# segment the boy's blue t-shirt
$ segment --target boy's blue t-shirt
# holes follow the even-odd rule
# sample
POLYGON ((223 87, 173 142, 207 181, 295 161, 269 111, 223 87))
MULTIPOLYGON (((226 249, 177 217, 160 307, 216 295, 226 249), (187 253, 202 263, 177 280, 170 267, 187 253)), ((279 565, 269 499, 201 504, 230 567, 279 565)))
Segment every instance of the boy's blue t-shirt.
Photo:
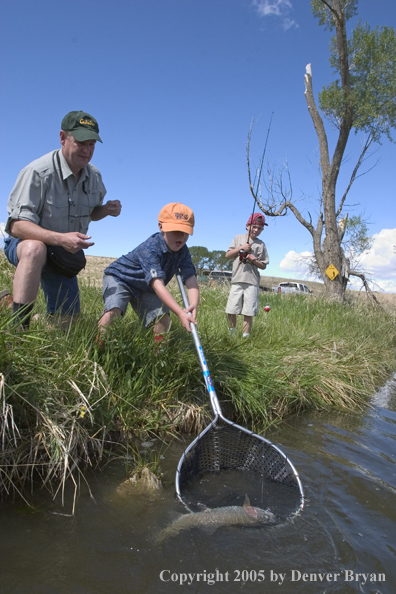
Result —
POLYGON ((139 299, 141 292, 154 292, 150 284, 153 279, 160 278, 164 280, 164 285, 168 284, 176 272, 180 271, 183 282, 192 276, 196 276, 196 270, 192 262, 190 252, 185 244, 178 252, 171 252, 166 244, 161 232, 157 232, 132 251, 113 262, 105 269, 104 274, 110 275, 114 277, 127 287, 136 298, 139 299))

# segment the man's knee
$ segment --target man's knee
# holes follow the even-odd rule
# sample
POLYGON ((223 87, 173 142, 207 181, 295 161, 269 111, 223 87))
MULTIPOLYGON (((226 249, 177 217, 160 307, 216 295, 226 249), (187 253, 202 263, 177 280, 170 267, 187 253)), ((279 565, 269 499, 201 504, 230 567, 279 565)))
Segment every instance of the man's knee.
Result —
POLYGON ((25 263, 29 263, 35 267, 38 266, 42 268, 46 262, 47 250, 47 246, 42 242, 38 240, 24 240, 18 243, 17 250, 17 254, 19 263, 23 262, 25 263))

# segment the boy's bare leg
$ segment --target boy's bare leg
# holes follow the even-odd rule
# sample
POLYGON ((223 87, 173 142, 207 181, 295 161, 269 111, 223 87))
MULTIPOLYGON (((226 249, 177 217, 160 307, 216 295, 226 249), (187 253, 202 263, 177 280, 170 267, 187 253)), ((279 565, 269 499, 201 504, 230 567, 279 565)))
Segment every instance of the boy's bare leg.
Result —
POLYGON ((170 315, 167 313, 161 317, 155 325, 153 329, 154 333, 155 336, 163 334, 169 330, 170 322, 170 315))
POLYGON ((122 310, 121 309, 117 307, 105 312, 98 322, 99 332, 102 335, 105 329, 105 327, 111 325, 114 321, 115 318, 122 314, 122 310))
POLYGON ((228 326, 230 329, 235 328, 236 328, 237 318, 236 319, 236 314, 227 314, 228 320, 228 326))
POLYGON ((118 316, 122 314, 122 310, 118 308, 113 308, 110 310, 106 311, 100 319, 98 323, 98 332, 96 336, 95 341, 98 345, 98 349, 102 349, 104 342, 104 335, 106 327, 111 325, 118 316))
POLYGON ((243 327, 243 334, 246 335, 250 334, 250 332, 252 325, 253 317, 251 316, 246 316, 245 314, 244 318, 243 327))
POLYGON ((169 330, 170 324, 170 315, 167 313, 162 316, 157 322, 153 328, 154 336, 154 343, 156 346, 156 352, 155 350, 156 355, 159 355, 162 345, 163 347, 166 343, 165 333, 169 330))

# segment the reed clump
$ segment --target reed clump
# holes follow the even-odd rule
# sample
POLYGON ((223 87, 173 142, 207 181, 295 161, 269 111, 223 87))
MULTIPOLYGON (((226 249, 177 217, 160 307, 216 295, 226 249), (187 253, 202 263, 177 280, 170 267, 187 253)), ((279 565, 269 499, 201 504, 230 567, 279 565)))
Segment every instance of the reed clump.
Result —
MULTIPOLYGON (((102 310, 101 291, 94 286, 81 286, 82 312, 67 331, 47 325, 42 297, 36 302, 35 311, 43 315, 33 322, 28 332, 17 332, 9 310, 0 310, 0 494, 17 492, 26 497, 26 487, 45 486, 55 496, 63 491, 67 481, 73 481, 76 490, 86 467, 96 467, 109 458, 116 447, 128 446, 133 440, 156 436, 165 441, 181 431, 200 432, 211 418, 211 412, 193 340, 174 316, 168 339, 157 353, 150 331, 146 331, 131 310, 106 333, 103 349, 98 350, 95 340, 97 322, 102 310)), ((240 325, 235 336, 229 335, 224 311, 228 292, 228 286, 202 286, 198 323, 199 334, 224 415, 258 433, 286 417, 310 409, 321 409, 335 406, 350 410, 364 407, 373 393, 390 377, 395 368, 395 318, 361 303, 341 305, 310 296, 263 295, 259 314, 255 320, 250 338, 243 339, 240 325), (266 304, 270 305, 270 313, 263 311, 266 304)), ((13 274, 2 260, 0 270, 3 286, 9 287, 13 274)), ((176 286, 172 285, 174 296, 180 300, 176 286)))

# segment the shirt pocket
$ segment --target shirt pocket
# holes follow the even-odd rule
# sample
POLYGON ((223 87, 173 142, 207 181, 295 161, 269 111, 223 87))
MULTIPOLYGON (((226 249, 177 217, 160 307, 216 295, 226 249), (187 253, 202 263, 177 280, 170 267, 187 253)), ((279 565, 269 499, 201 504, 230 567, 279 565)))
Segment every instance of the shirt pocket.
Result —
POLYGON ((61 192, 52 189, 46 193, 43 207, 39 215, 41 220, 40 226, 44 228, 58 232, 68 232, 68 196, 65 191, 61 192))

